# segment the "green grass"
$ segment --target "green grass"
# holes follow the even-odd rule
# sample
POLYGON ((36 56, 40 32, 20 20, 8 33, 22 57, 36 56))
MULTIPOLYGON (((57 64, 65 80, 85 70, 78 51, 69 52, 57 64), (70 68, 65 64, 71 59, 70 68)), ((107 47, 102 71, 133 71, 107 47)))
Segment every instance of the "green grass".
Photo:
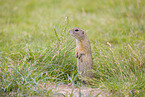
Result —
POLYGON ((78 0, 68 0, 70 1, 62 0, 43 0, 39 1, 35 0, 27 0, 23 1, 19 0, 0 0, 0 88, 0 95, 7 96, 32 96, 37 95, 42 96, 54 96, 57 92, 52 91, 52 88, 47 89, 46 85, 53 83, 59 84, 60 83, 69 83, 73 81, 78 87, 80 82, 77 77, 76 79, 77 73, 76 64, 76 60, 74 52, 75 50, 75 39, 69 35, 68 30, 75 27, 79 27, 83 29, 87 32, 87 35, 91 42, 91 47, 93 56, 94 68, 94 72, 96 76, 92 82, 92 86, 98 88, 104 89, 108 92, 113 93, 109 96, 121 96, 123 97, 127 95, 131 96, 140 97, 145 97, 145 22, 145 0, 78 0), (41 88, 39 84, 44 84, 41 88))

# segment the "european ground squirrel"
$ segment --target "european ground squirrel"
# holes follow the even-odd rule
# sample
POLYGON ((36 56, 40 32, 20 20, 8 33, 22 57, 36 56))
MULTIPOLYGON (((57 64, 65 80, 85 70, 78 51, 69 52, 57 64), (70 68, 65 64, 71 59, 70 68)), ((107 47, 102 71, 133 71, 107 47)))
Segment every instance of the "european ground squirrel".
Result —
POLYGON ((93 70, 93 64, 91 50, 90 42, 87 36, 85 31, 83 29, 79 28, 74 28, 70 30, 69 31, 70 35, 76 38, 76 49, 75 53, 77 58, 77 67, 79 74, 80 77, 83 78, 84 81, 85 80, 87 79, 84 79, 85 78, 89 77, 90 78, 94 76, 94 74, 90 71, 93 70))

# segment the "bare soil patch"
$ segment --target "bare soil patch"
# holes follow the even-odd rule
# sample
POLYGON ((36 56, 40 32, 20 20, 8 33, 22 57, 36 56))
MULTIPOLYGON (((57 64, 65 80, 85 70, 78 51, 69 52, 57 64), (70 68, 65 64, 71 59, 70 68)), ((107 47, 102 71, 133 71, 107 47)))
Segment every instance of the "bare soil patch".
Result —
POLYGON ((66 96, 70 97, 72 94, 73 96, 72 97, 105 97, 109 96, 109 93, 107 93, 103 90, 98 88, 94 88, 86 87, 84 86, 79 88, 75 87, 73 87, 73 85, 62 84, 57 86, 56 85, 52 85, 53 91, 57 91, 58 95, 57 93, 55 97, 62 97, 66 96))

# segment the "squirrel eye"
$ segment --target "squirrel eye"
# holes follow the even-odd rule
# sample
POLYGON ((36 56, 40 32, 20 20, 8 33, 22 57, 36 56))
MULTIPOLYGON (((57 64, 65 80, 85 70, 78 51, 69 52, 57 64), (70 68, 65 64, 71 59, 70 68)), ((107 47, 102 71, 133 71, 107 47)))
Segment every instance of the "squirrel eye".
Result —
POLYGON ((84 34, 84 31, 81 33, 84 34))
POLYGON ((79 31, 77 28, 75 31, 79 31))

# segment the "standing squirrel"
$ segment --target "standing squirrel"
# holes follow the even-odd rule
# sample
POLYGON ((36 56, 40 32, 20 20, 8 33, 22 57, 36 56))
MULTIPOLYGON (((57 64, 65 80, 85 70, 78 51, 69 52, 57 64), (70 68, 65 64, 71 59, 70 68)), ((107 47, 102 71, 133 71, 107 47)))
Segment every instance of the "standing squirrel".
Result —
POLYGON ((79 74, 79 75, 82 79, 86 81, 86 79, 89 77, 90 78, 94 76, 94 74, 90 71, 93 70, 93 64, 91 50, 90 42, 88 38, 87 37, 86 33, 83 29, 79 28, 74 28, 70 30, 69 31, 70 35, 76 38, 76 49, 75 53, 77 58, 77 67, 79 74))

